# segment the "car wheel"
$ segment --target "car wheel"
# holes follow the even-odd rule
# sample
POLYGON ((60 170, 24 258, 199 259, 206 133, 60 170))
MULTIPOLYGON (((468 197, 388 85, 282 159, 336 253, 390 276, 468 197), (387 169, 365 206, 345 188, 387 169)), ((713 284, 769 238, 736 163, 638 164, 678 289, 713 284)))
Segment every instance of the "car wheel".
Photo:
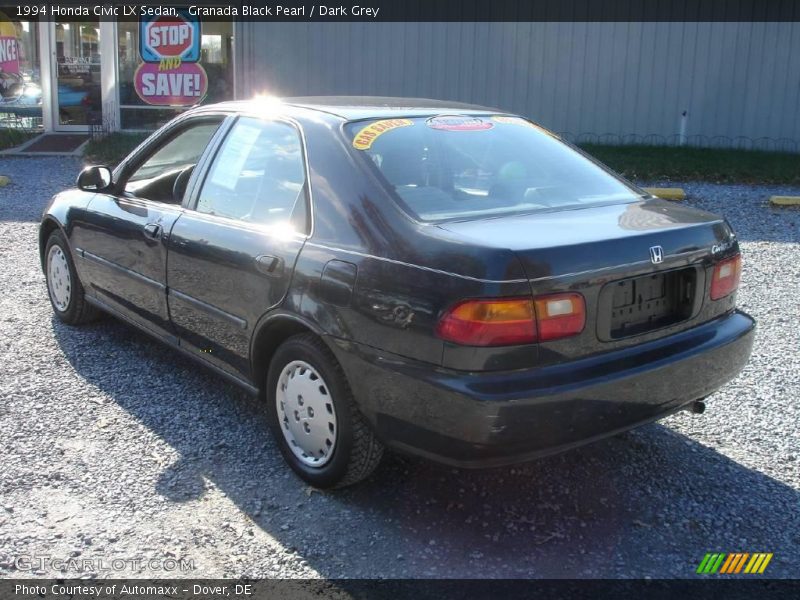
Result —
POLYGON ((72 325, 76 325, 86 323, 96 319, 99 315, 99 311, 85 300, 84 289, 77 275, 68 244, 61 231, 54 231, 48 239, 45 251, 45 274, 49 298, 55 314, 62 322, 72 325))
POLYGON ((383 447, 373 434, 357 407, 343 370, 331 352, 319 338, 311 334, 300 334, 292 337, 280 346, 271 361, 267 381, 267 408, 270 424, 284 458, 300 477, 315 487, 324 488, 342 487, 356 483, 369 476, 379 463, 383 453, 383 447))

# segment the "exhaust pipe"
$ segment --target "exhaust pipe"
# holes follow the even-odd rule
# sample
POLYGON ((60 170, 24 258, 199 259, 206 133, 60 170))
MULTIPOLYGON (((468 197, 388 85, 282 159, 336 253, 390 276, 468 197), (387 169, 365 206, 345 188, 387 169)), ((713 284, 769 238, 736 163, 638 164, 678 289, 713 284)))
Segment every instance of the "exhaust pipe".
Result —
POLYGON ((693 414, 703 414, 706 409, 705 403, 701 400, 697 400, 685 406, 684 410, 690 411, 693 414))

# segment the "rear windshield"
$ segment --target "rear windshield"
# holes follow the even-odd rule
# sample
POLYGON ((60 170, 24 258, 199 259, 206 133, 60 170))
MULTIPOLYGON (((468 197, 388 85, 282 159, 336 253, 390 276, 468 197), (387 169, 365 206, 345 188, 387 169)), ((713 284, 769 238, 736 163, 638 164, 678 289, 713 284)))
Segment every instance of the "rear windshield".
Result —
POLYGON ((630 202, 642 197, 636 191, 557 139, 554 135, 520 117, 502 116, 441 115, 428 118, 391 119, 354 122, 346 125, 353 147, 364 154, 409 211, 418 219, 428 221, 469 219, 584 206, 596 204, 630 202))

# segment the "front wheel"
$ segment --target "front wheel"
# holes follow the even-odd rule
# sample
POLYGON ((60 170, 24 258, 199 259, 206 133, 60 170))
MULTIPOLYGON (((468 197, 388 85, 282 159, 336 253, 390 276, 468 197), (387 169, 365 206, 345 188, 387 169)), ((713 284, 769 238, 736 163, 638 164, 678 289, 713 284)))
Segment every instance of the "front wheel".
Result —
POLYGON ((290 338, 278 348, 271 362, 267 379, 267 410, 270 424, 284 458, 298 475, 311 485, 321 488, 342 487, 356 483, 370 475, 382 457, 383 447, 373 434, 357 407, 343 370, 331 352, 320 339, 312 334, 302 334, 290 338))
POLYGON ((45 274, 49 297, 55 314, 62 321, 71 325, 76 325, 86 323, 96 319, 100 312, 86 301, 84 289, 78 277, 70 252, 68 244, 63 234, 59 231, 54 231, 48 239, 45 250, 45 274))

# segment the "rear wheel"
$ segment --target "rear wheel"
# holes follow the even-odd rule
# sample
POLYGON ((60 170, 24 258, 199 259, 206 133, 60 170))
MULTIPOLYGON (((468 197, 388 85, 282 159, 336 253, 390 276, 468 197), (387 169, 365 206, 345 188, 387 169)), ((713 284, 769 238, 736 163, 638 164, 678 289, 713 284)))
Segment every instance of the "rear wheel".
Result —
POLYGON ((353 484, 367 477, 377 467, 384 449, 375 437, 358 409, 343 371, 331 352, 319 338, 311 334, 301 334, 291 338, 279 347, 271 362, 267 380, 267 409, 271 427, 284 457, 295 472, 308 483, 321 488, 342 487, 353 484))
POLYGON ((85 300, 84 289, 78 277, 69 249, 68 243, 60 231, 55 231, 49 236, 45 251, 45 274, 49 297, 55 314, 61 321, 71 325, 76 325, 86 323, 96 319, 99 315, 99 311, 85 300))

